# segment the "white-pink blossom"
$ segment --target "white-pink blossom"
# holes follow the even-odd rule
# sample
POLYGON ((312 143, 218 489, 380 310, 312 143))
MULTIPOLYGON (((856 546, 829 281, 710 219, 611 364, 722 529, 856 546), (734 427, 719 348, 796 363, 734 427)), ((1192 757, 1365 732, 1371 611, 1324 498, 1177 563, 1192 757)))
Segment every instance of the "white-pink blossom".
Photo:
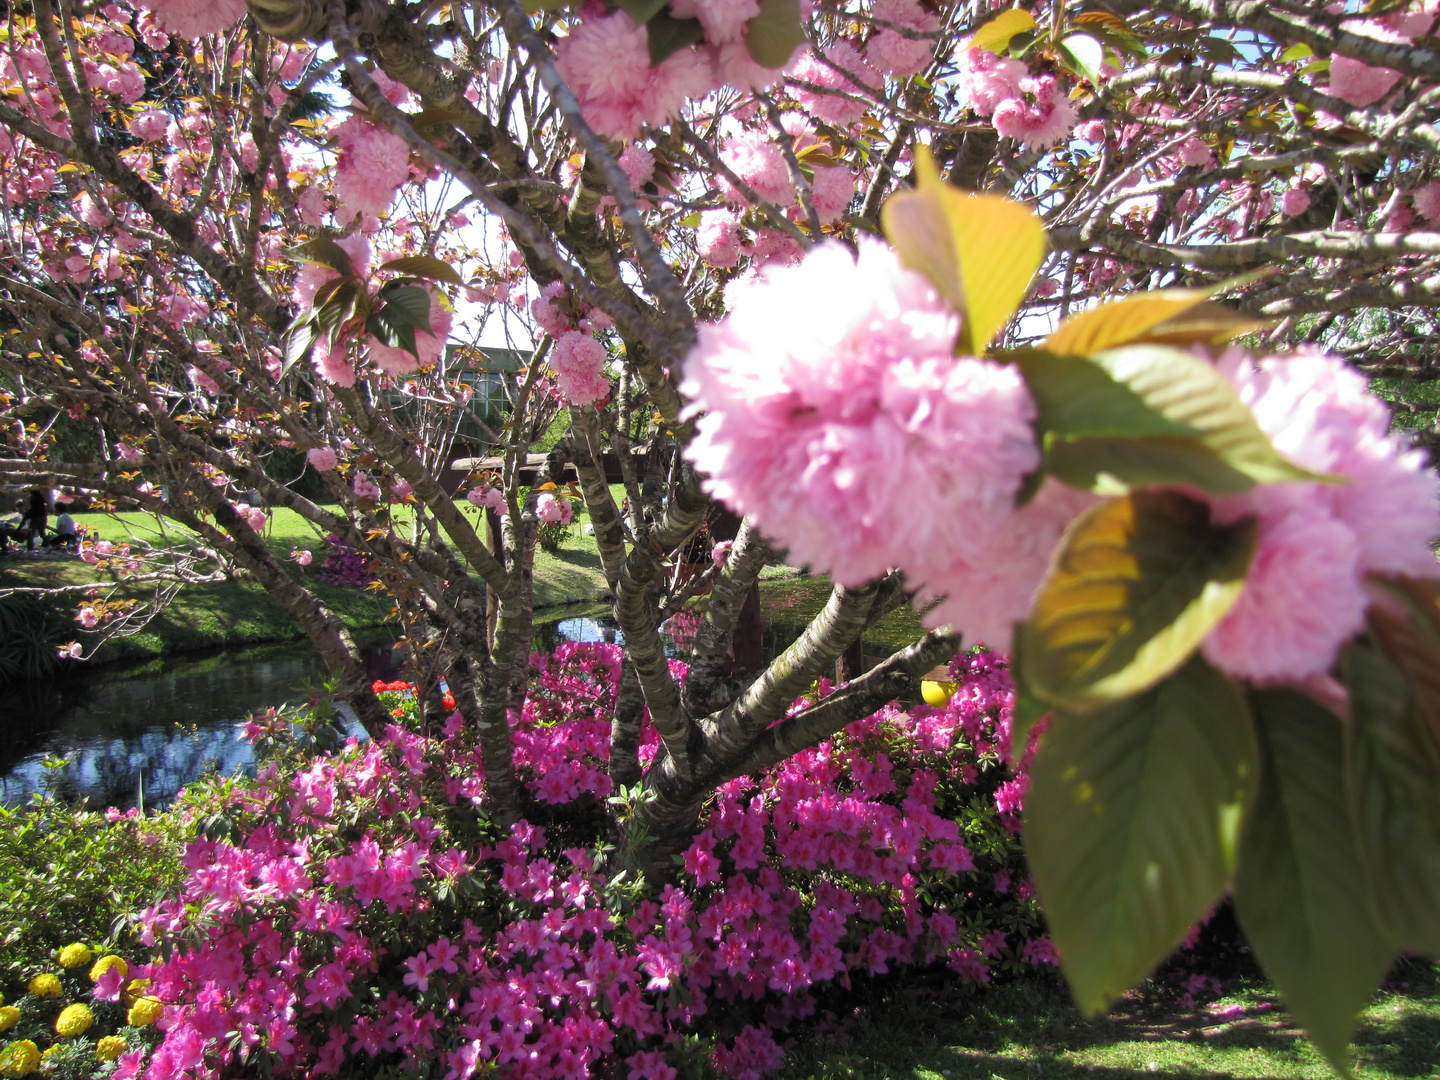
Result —
POLYGON ((357 472, 352 483, 352 490, 357 498, 379 499, 381 492, 379 485, 366 473, 357 472))
POLYGON ((1214 500, 1221 521, 1256 515, 1259 532, 1254 562, 1239 601, 1203 648, 1206 656, 1224 671, 1259 682, 1302 680, 1330 669, 1341 645, 1363 626, 1365 574, 1376 573, 1440 576, 1429 542, 1440 534, 1440 485, 1422 455, 1391 435, 1388 409, 1369 392, 1365 379, 1338 358, 1311 351, 1253 361, 1242 350, 1231 349, 1219 364, 1283 456, 1316 473, 1336 475, 1342 483, 1299 481, 1259 486, 1242 495, 1214 500))
POLYGON ((992 117, 996 131, 1003 136, 1014 138, 1029 148, 1046 149, 1068 137, 1076 122, 1077 110, 1060 89, 1053 75, 1021 79, 1022 97, 1006 99, 997 106, 992 117))
MULTIPOLYGON (((1033 433, 1034 406, 1015 367, 952 355, 959 321, 922 276, 904 268, 887 245, 861 239, 857 261, 842 244, 822 243, 794 267, 771 267, 730 290, 731 313, 723 322, 702 327, 697 345, 686 361, 682 391, 690 400, 685 416, 698 416, 697 434, 686 453, 705 476, 707 490, 739 512, 750 516, 795 558, 847 585, 858 585, 899 564, 935 594, 951 585, 936 566, 936 551, 954 557, 988 551, 1008 518, 1023 477, 1040 464, 1033 433)), ((986 610, 968 613, 988 633, 1001 622, 986 610)))
POLYGON ((573 508, 568 499, 560 498, 549 492, 544 492, 538 498, 536 508, 537 519, 545 523, 550 524, 567 525, 573 516, 573 508))
POLYGON ((961 97, 976 112, 983 116, 990 116, 1002 101, 1019 97, 1021 93, 1021 80, 1029 76, 1028 68, 1023 62, 1009 58, 1001 58, 989 50, 962 47, 958 52, 957 87, 961 97))
MULTIPOLYGON (((866 46, 866 57, 878 70, 898 78, 905 78, 919 73, 930 61, 934 47, 934 39, 908 37, 891 28, 879 28, 866 46)), ((934 33, 940 29, 939 20, 915 0, 875 0, 871 13, 873 17, 922 33, 934 33)))
POLYGON ((593 338, 577 331, 563 333, 555 342, 549 358, 551 367, 555 372, 560 395, 569 405, 586 406, 602 400, 609 394, 610 384, 604 372, 607 355, 604 346, 593 338))
POLYGON ((626 175, 632 189, 639 190, 654 177, 656 162, 654 155, 649 150, 637 143, 631 143, 624 148, 617 161, 626 175))
POLYGON ((359 214, 381 215, 388 209, 397 188, 410 177, 409 150, 403 139, 359 116, 352 116, 336 127, 333 132, 339 152, 335 169, 334 188, 341 218, 349 221, 359 214))
MULTIPOLYGON (((771 134, 761 131, 747 131, 727 140, 721 148, 720 158, 738 177, 751 187, 760 198, 784 207, 794 201, 796 192, 789 173, 783 152, 771 134)), ((721 184, 732 201, 741 203, 749 201, 722 176, 721 184)))
POLYGON ((1432 225, 1440 224, 1440 181, 1430 181, 1414 190, 1411 197, 1411 201, 1415 210, 1432 225))
POLYGON ((182 39, 192 39, 227 29, 245 15, 246 11, 244 0, 146 0, 143 6, 154 13, 156 22, 168 33, 182 39))
POLYGON ((697 252, 704 261, 715 267, 730 268, 737 264, 741 255, 740 216, 727 208, 702 212, 696 238, 697 252))
POLYGON ((1389 68, 1368 66, 1355 59, 1337 53, 1331 59, 1329 71, 1329 92, 1354 106, 1365 107, 1378 101, 1387 96, 1401 77, 1399 72, 1389 68))
POLYGON ((1305 188, 1295 187, 1286 190, 1281 199, 1280 206, 1282 213, 1292 217, 1304 214, 1309 208, 1311 204, 1311 196, 1305 188))
POLYGON ((322 472, 335 470, 338 463, 338 457, 334 450, 328 447, 321 446, 312 448, 307 451, 307 460, 312 467, 322 472))
MULTIPOLYGON (((805 55, 794 70, 795 78, 821 88, 853 94, 864 94, 859 83, 873 87, 882 81, 880 76, 861 55, 850 41, 839 40, 824 50, 825 61, 812 54, 805 55)), ((814 118, 837 127, 848 127, 860 119, 867 110, 867 102, 836 94, 796 87, 793 92, 795 98, 814 118)))
POLYGON ((555 47, 557 70, 576 95, 585 119, 601 133, 623 140, 634 140, 644 125, 659 126, 675 115, 686 98, 703 95, 714 87, 714 75, 708 55, 690 45, 679 49, 654 68, 650 66, 647 27, 636 27, 628 12, 618 11, 606 16, 579 21, 555 47))
POLYGON ((497 513, 504 514, 508 508, 504 494, 498 487, 477 487, 467 491, 467 500, 474 506, 493 510, 497 513))
POLYGON ((812 201, 818 217, 822 224, 828 224, 840 220, 844 215, 856 192, 855 180, 849 170, 842 167, 816 167, 814 171, 811 187, 812 201))
POLYGON ((132 135, 146 142, 164 141, 171 118, 168 113, 151 107, 130 120, 128 127, 132 135))

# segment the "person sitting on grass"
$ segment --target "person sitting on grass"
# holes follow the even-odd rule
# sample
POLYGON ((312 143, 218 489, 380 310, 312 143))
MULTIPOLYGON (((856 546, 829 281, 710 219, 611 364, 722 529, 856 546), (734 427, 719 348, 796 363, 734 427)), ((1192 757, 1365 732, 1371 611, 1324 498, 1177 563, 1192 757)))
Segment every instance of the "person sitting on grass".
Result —
POLYGON ((44 546, 62 548, 72 552, 78 552, 79 540, 76 524, 68 511, 68 507, 61 506, 56 518, 55 527, 51 535, 44 539, 44 546))

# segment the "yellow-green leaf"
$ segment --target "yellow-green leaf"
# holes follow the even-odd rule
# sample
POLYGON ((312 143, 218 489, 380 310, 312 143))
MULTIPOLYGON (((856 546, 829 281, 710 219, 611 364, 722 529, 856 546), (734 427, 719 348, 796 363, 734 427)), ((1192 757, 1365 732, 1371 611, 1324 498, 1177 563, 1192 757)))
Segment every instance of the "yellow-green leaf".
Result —
POLYGON ((1212 522, 1208 505, 1169 491, 1137 493, 1105 502, 1080 516, 1067 531, 1035 601, 1031 616, 1018 633, 1022 685, 1036 697, 1070 709, 1083 710, 1117 701, 1148 689, 1180 667, 1231 608, 1241 592, 1254 548, 1255 526, 1252 518, 1227 526, 1212 522))
POLYGON ((1178 316, 1208 299, 1211 291, 1196 289, 1175 289, 1134 294, 1080 313, 1067 319, 1046 339, 1044 346, 1048 351, 1066 355, 1083 356, 1134 341, 1152 328, 1178 316))
POLYGON ((916 153, 917 189, 892 195, 882 210, 882 223, 903 264, 926 277, 946 301, 962 315, 961 348, 970 355, 981 355, 1019 306, 1044 255, 1046 239, 1037 216, 1020 203, 997 196, 962 191, 943 181, 928 150, 922 147, 916 153))
POLYGON ((1018 8, 1013 8, 1002 13, 981 26, 971 38, 970 48, 985 49, 998 53, 1007 48, 1012 37, 1020 33, 1036 30, 1037 24, 1031 12, 1018 8))

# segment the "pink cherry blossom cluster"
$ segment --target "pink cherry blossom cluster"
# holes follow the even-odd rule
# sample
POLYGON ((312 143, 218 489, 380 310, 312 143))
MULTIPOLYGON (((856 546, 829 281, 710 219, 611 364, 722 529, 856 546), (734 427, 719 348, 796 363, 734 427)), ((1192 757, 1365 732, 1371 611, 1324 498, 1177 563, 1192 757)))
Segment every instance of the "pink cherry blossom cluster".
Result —
POLYGON ((334 179, 334 191, 339 203, 336 215, 349 222, 358 214, 381 215, 387 211, 396 191, 410 176, 409 149, 401 138, 360 116, 351 116, 332 131, 338 150, 334 179))
MULTIPOLYGON (((741 214, 728 208, 703 211, 696 236, 697 252, 703 260, 713 266, 724 268, 736 267, 742 257, 749 257, 754 268, 771 263, 787 264, 798 260, 803 252, 798 242, 788 234, 773 228, 756 228, 748 235, 743 227, 741 214)), ((820 173, 847 173, 844 169, 817 170, 817 178, 820 173)), ((845 210, 841 204, 835 212, 837 216, 845 210)), ((853 180, 847 180, 853 195, 853 180)))
POLYGON ((573 406, 588 406, 604 400, 610 393, 610 383, 605 371, 608 355, 605 346, 593 337, 578 331, 568 331, 561 334, 555 341, 549 357, 549 364, 555 375, 557 389, 562 400, 573 406))
POLYGON ((557 498, 553 493, 545 492, 538 497, 536 508, 536 516, 543 523, 563 527, 568 526, 573 518, 573 501, 564 497, 557 498))
MULTIPOLYGON (((799 202, 799 192, 790 175, 784 154, 771 131, 746 130, 726 140, 720 150, 720 160, 761 198, 787 211, 792 219, 799 221, 805 218, 799 202)), ((855 179, 849 170, 840 166, 812 166, 809 182, 812 204, 822 225, 834 223, 842 218, 856 192, 855 179)), ((733 265, 738 256, 738 218, 723 211, 708 211, 702 222, 699 244, 703 257, 715 266, 733 265), (717 229, 735 236, 735 241, 724 240, 717 229), (724 253, 733 249, 733 257, 724 253)), ((800 154, 817 145, 816 129, 799 114, 791 113, 785 116, 785 127, 795 153, 800 154)), ((744 207, 751 201, 723 175, 718 180, 728 202, 744 207)), ((800 250, 792 243, 794 257, 800 250)))
POLYGON ((687 415, 699 417, 696 437, 687 450, 714 496, 755 519, 792 557, 848 585, 860 585, 899 565, 925 596, 950 595, 931 616, 1000 649, 1008 647, 1013 622, 1023 618, 1063 527, 1088 498, 1052 483, 1021 510, 1012 509, 1021 481, 1041 463, 1031 426, 1036 410, 1016 367, 953 354, 959 321, 922 276, 903 268, 889 247, 862 239, 857 259, 839 244, 821 244, 796 267, 766 267, 754 282, 736 282, 727 294, 732 310, 724 321, 702 327, 681 388, 691 402, 687 415))
MULTIPOLYGON (((473 807, 486 807, 477 747, 456 713, 442 740, 390 725, 383 738, 282 768, 274 758, 228 796, 233 838, 199 838, 186 849, 183 890, 143 914, 143 942, 178 945, 149 971, 152 994, 166 1003, 162 1041, 149 1060, 127 1061, 127 1077, 198 1080, 257 1070, 321 1077, 356 1068, 375 1071, 417 1056, 439 1061, 438 1075, 460 1080, 497 1066, 515 1078, 580 1078, 601 1067, 641 1078, 675 1077, 674 1048, 687 1032, 738 1032, 715 1041, 710 1062, 722 1075, 757 1079, 780 1066, 786 1034, 857 979, 911 966, 945 964, 961 979, 984 984, 994 972, 1054 961, 1027 884, 1011 889, 1019 848, 983 800, 1009 774, 1003 762, 1014 695, 1001 658, 982 654, 958 658, 952 668, 961 688, 944 710, 887 708, 759 778, 732 781, 713 798, 675 885, 619 903, 598 860, 604 820, 593 813, 596 847, 571 846, 587 809, 607 788, 602 774, 575 776, 559 830, 523 821, 507 832, 476 830, 473 807), (971 857, 952 818, 966 813, 986 855, 971 857)), ((513 731, 533 780, 582 759, 603 763, 620 659, 618 647, 589 642, 533 659, 537 682, 513 731)), ((276 717, 256 718, 245 733, 261 744, 281 741, 287 728, 276 717)), ((385 684, 381 700, 413 693, 407 684, 385 684)))
POLYGON ((203 35, 217 33, 227 29, 245 15, 245 0, 149 0, 141 5, 153 12, 159 27, 169 34, 182 39, 193 39, 203 35))
POLYGON ((1032 148, 1046 149, 1069 137, 1077 121, 1077 111, 1053 75, 1031 76, 1027 67, 1022 61, 1000 56, 986 49, 966 48, 961 51, 957 83, 961 94, 979 115, 991 117, 997 132, 1032 148))
POLYGON ((569 331, 577 330, 587 334, 607 330, 613 326, 613 320, 601 309, 590 304, 571 291, 563 281, 556 280, 543 287, 540 296, 531 301, 530 310, 536 322, 545 333, 557 338, 569 331))
POLYGON ((1242 495, 1213 501, 1221 521, 1255 514, 1259 525, 1258 547, 1238 603, 1202 647, 1207 659, 1230 674, 1260 682, 1303 680, 1329 671, 1342 644, 1362 629, 1369 600, 1364 581, 1369 573, 1440 577, 1430 543, 1440 532, 1440 487, 1421 450, 1412 450, 1390 432, 1390 410, 1369 391, 1365 379, 1338 358, 1313 351, 1256 360, 1240 349, 1231 349, 1219 363, 1276 447, 1291 461, 1318 474, 1335 476, 1339 483, 1295 482, 1259 486, 1242 495))
POLYGON ((504 493, 501 489, 488 485, 484 487, 478 486, 469 490, 466 494, 467 499, 473 506, 486 508, 494 510, 498 514, 506 514, 508 507, 504 493))

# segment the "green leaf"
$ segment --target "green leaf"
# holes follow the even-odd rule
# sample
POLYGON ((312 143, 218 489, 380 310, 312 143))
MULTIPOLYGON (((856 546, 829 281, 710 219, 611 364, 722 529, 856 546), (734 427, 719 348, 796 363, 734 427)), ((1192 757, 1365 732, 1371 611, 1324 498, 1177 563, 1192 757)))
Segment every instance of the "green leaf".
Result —
POLYGON ((1290 62, 1313 57, 1314 53, 1310 46, 1302 42, 1291 44, 1279 57, 1280 62, 1290 62))
POLYGON ((979 27, 971 38, 970 48, 985 49, 998 53, 1008 48, 1011 38, 1017 34, 1034 31, 1038 25, 1030 12, 1020 8, 1013 8, 1004 12, 979 27))
POLYGON ((1440 956, 1440 798, 1440 753, 1431 737, 1414 688, 1378 646, 1363 640, 1348 647, 1343 662, 1350 693, 1352 722, 1345 727, 1347 782, 1360 850, 1374 885, 1380 917, 1395 948, 1440 956))
POLYGON ((366 300, 365 290, 359 278, 342 279, 341 285, 315 310, 317 326, 332 347, 337 340, 343 327, 359 313, 361 304, 366 300))
POLYGON ((1294 690, 1253 691, 1250 702, 1261 749, 1261 782, 1241 841, 1234 894, 1237 916, 1258 960, 1284 996, 1291 1012, 1335 1070, 1349 1076, 1348 1046, 1357 1013, 1367 1005, 1394 955, 1378 924, 1370 885, 1356 847, 1344 784, 1342 723, 1334 714, 1294 690))
POLYGON ((431 316, 431 296, 426 288, 414 285, 386 286, 378 295, 385 303, 384 311, 388 313, 386 318, 397 327, 403 325, 432 334, 431 316))
POLYGON ((1041 739, 1026 800, 1025 850, 1064 970, 1082 1011, 1099 1013, 1164 959, 1220 897, 1232 879, 1241 822, 1258 777, 1258 752, 1244 699, 1227 678, 1197 658, 1148 693, 1085 715, 1059 714, 1041 739))
POLYGON ((405 349, 418 359, 418 349, 415 338, 415 327, 407 322, 397 320, 388 307, 370 315, 366 320, 366 330, 385 346, 405 349))
POLYGON ((944 182, 927 148, 916 147, 917 188, 892 195, 881 210, 884 229, 904 265, 922 274, 963 318, 960 347, 971 355, 981 355, 1019 306, 1044 255, 1046 244, 1044 231, 1035 215, 1023 204, 997 196, 963 191, 944 182))
POLYGON ((1200 431, 1190 425, 1170 419, 1154 410, 1132 389, 1116 380, 1099 365, 1081 356, 1061 356, 1034 348, 1005 354, 1018 364, 1038 408, 1037 426, 1041 431, 1069 438, 1114 436, 1128 438, 1159 436, 1197 437, 1200 431))
POLYGON ((1143 447, 1114 445, 1114 440, 1069 439, 1060 431, 1047 447, 1047 469, 1072 485, 1103 491, 1143 486, 1193 484, 1218 495, 1246 491, 1255 484, 1297 480, 1323 481, 1329 479, 1291 464, 1276 450, 1230 383, 1211 363, 1191 353, 1162 345, 1134 345, 1094 354, 1088 358, 1160 416, 1196 431, 1194 439, 1154 438, 1141 430, 1135 433, 1152 441, 1143 447))
POLYGON ((282 249, 282 254, 294 260, 315 265, 327 266, 343 276, 354 275, 354 267, 349 255, 331 238, 322 236, 293 247, 282 249))
POLYGON ((781 68, 788 64, 795 51, 806 39, 801 19, 799 0, 761 0, 760 11, 746 26, 745 37, 746 47, 752 59, 762 66, 771 69, 781 68))
POLYGON ((650 19, 662 9, 667 6, 668 0, 617 0, 618 6, 630 15, 636 27, 644 26, 650 19))
POLYGON ((433 255, 418 255, 392 259, 381 265, 378 269, 440 281, 463 287, 464 282, 460 275, 448 264, 433 255))
POLYGON ((287 330, 284 341, 284 354, 281 371, 282 377, 297 363, 308 359, 320 334, 314 311, 308 311, 296 319, 287 330))
POLYGON ((1096 38, 1084 33, 1077 33, 1065 37, 1059 44, 1060 54, 1072 71, 1083 76, 1094 86, 1099 86, 1101 81, 1100 69, 1104 63, 1104 46, 1096 38))
POLYGON ((1018 629, 1021 684, 1035 697, 1073 709, 1093 708, 1146 690, 1180 667, 1237 600, 1254 550, 1255 526, 1252 518, 1227 526, 1211 522, 1209 506, 1174 492, 1141 492, 1108 501, 1082 514, 1068 529, 1034 603, 1030 619, 1018 629))
POLYGON ((677 19, 667 11, 660 11, 647 22, 649 53, 652 67, 658 65, 681 48, 704 40, 704 28, 697 18, 677 19))

